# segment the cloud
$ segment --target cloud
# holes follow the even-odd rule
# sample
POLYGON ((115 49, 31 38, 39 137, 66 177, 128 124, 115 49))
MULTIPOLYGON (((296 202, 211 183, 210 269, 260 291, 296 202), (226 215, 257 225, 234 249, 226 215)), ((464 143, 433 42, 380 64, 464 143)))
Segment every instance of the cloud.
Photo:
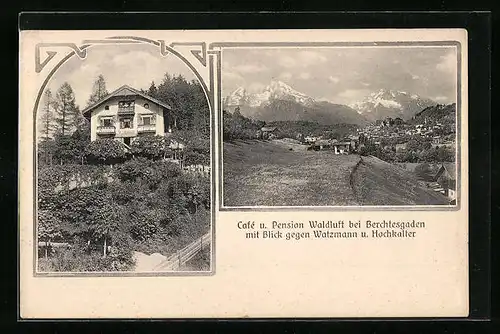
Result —
POLYGON ((411 74, 411 76, 413 80, 417 80, 420 79, 420 76, 413 74, 411 74))
POLYGON ((280 65, 286 68, 290 68, 297 67, 298 65, 295 59, 289 56, 284 56, 280 58, 279 65, 280 65))
POLYGON ((262 91, 265 87, 265 85, 259 82, 253 82, 248 86, 248 90, 253 93, 262 91))
POLYGON ((233 70, 237 72, 247 74, 245 73, 250 73, 263 72, 268 70, 269 69, 265 66, 261 64, 243 64, 233 67, 233 70))
POLYGON ((319 52, 313 51, 302 51, 298 52, 294 52, 294 58, 288 54, 283 55, 279 59, 279 65, 286 68, 300 67, 304 68, 313 65, 317 65, 325 62, 329 59, 319 52))
POLYGON ((453 73, 457 68, 457 58, 455 54, 454 53, 450 53, 448 54, 440 57, 440 62, 436 65, 436 69, 440 70, 441 71, 449 73, 453 73))
POLYGON ((279 76, 280 79, 285 80, 290 80, 292 78, 292 74, 289 72, 282 72, 279 76))
POLYGON ((366 87, 371 86, 371 84, 366 82, 361 82, 361 86, 362 85, 366 87))
POLYGON ((318 52, 312 51, 303 51, 299 52, 298 57, 303 66, 308 66, 314 64, 327 62, 327 58, 322 54, 318 52))
POLYGON ((335 100, 339 102, 340 103, 349 104, 363 100, 370 92, 370 90, 366 89, 346 89, 336 95, 335 100))
POLYGON ((340 82, 340 79, 338 77, 330 76, 329 76, 328 80, 333 83, 335 83, 335 84, 340 82))
POLYGON ((301 74, 300 72, 299 78, 303 80, 307 80, 311 78, 311 74, 308 72, 302 72, 301 74))
POLYGON ((436 96, 432 98, 434 101, 439 102, 448 102, 449 100, 450 99, 446 96, 436 96))

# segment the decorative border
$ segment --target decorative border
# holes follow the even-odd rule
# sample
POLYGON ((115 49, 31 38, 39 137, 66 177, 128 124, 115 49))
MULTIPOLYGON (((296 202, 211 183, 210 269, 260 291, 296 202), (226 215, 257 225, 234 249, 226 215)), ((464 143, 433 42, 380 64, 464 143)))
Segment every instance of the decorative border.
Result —
POLYGON ((41 47, 51 47, 49 48, 60 47, 69 48, 73 50, 67 55, 48 73, 39 90, 33 109, 33 155, 34 174, 33 179, 33 208, 34 212, 33 249, 33 276, 38 277, 144 277, 167 276, 211 276, 215 274, 216 255, 215 248, 216 193, 215 152, 216 147, 213 132, 215 128, 216 116, 214 103, 215 99, 213 85, 213 78, 214 54, 218 59, 216 64, 220 65, 220 53, 207 51, 205 42, 193 43, 172 43, 168 46, 164 40, 155 40, 133 36, 113 36, 105 39, 91 40, 84 40, 79 48, 75 43, 38 43, 35 47, 35 73, 40 73, 56 55, 57 51, 46 51, 47 57, 41 62, 41 47), (57 70, 68 60, 76 55, 85 60, 89 48, 100 44, 150 44, 158 47, 162 57, 172 54, 181 60, 194 74, 200 83, 208 103, 210 114, 211 171, 210 175, 211 189, 211 252, 210 271, 134 272, 37 272, 38 248, 37 235, 38 223, 38 195, 37 140, 37 113, 42 95, 48 83, 57 70), (203 67, 207 67, 207 53, 210 58, 208 64, 210 86, 209 90, 204 79, 196 69, 179 51, 175 50, 175 46, 191 46, 200 49, 190 49, 191 54, 200 62, 203 67))
POLYGON ((219 143, 218 147, 219 153, 218 161, 219 165, 218 172, 218 181, 219 196, 218 207, 219 211, 256 212, 311 211, 323 212, 321 211, 336 211, 340 212, 345 211, 456 211, 460 210, 461 204, 461 154, 462 150, 460 138, 461 138, 461 132, 462 98, 461 94, 462 84, 462 44, 458 41, 447 40, 443 41, 403 41, 391 42, 385 41, 363 42, 219 42, 209 44, 209 50, 218 49, 221 53, 221 59, 224 49, 251 48, 278 48, 299 47, 318 48, 351 47, 395 47, 399 46, 408 47, 455 47, 457 54, 457 100, 455 150, 456 163, 455 165, 457 178, 456 189, 456 205, 430 205, 396 206, 392 205, 382 206, 224 206, 223 177, 223 156, 222 105, 221 88, 222 83, 219 66, 218 81, 218 94, 219 99, 215 107, 217 106, 219 143))

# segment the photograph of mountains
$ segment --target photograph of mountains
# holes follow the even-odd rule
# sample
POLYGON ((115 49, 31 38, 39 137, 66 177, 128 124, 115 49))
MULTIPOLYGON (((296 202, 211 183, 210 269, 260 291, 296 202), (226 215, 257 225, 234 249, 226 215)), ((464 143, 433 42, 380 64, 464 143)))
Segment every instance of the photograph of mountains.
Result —
POLYGON ((331 48, 224 49, 222 75, 223 133, 223 207, 354 206, 454 206, 457 202, 456 162, 457 112, 457 51, 455 47, 363 47, 331 48))

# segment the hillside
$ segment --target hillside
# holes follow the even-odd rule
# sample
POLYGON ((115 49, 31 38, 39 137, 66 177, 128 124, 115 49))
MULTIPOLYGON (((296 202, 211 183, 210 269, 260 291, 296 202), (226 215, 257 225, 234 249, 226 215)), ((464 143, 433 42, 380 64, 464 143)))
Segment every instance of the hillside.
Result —
POLYGON ((248 140, 224 143, 223 164, 223 201, 225 206, 319 206, 396 205, 439 205, 448 203, 444 196, 425 188, 411 173, 401 168, 372 157, 363 157, 363 162, 358 165, 359 155, 336 155, 331 151, 307 151, 300 149, 300 145, 283 141, 267 141, 248 140))
POLYGON ((456 120, 456 104, 455 103, 451 104, 445 105, 440 104, 428 107, 424 109, 419 112, 412 118, 412 122, 417 123, 424 123, 425 119, 428 122, 446 124, 455 124, 456 120))
POLYGON ((361 162, 358 166, 353 174, 353 188, 357 198, 361 205, 444 205, 448 204, 446 197, 429 189, 426 189, 423 183, 417 180, 416 176, 405 170, 396 166, 374 157, 363 157, 361 162))

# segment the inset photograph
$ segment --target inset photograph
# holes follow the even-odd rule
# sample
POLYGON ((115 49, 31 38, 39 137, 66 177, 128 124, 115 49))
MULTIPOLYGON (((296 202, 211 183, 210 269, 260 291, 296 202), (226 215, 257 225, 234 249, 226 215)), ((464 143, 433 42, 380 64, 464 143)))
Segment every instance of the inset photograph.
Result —
POLYGON ((43 92, 37 112, 37 222, 36 229, 38 273, 110 273, 114 272, 151 273, 182 272, 186 274, 200 272, 211 272, 212 229, 210 171, 211 162, 210 139, 210 111, 207 97, 200 83, 188 67, 172 54, 162 56, 157 47, 146 44, 98 45, 88 48, 86 58, 71 57, 58 68, 43 92))
POLYGON ((459 64, 457 45, 429 46, 395 45, 389 46, 243 48, 227 48, 223 49, 222 76, 222 199, 221 208, 296 207, 337 207, 380 206, 453 207, 457 205, 457 177, 459 150, 456 139, 459 128, 458 88, 459 64))

